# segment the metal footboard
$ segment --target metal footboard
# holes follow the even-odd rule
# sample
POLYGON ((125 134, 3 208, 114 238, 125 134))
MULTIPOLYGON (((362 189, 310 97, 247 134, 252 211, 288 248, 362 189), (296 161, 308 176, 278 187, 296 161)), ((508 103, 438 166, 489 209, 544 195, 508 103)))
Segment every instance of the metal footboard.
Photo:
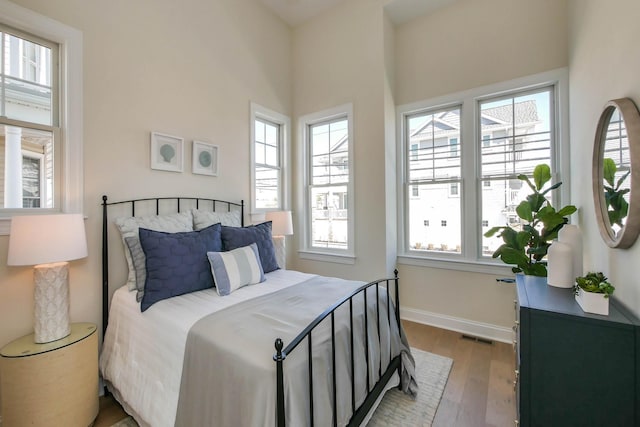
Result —
POLYGON ((381 286, 385 286, 387 291, 386 310, 389 327, 393 317, 397 323, 399 333, 401 333, 399 303, 398 271, 394 270, 394 278, 382 279, 365 284, 335 303, 321 314, 285 347, 283 341, 279 338, 275 340, 275 346, 276 352, 273 357, 276 364, 276 414, 278 427, 285 427, 284 364, 285 359, 295 350, 302 341, 307 341, 309 355, 308 360, 309 402, 310 426, 314 425, 312 334, 315 328, 328 318, 331 323, 331 348, 333 425, 337 426, 337 400, 335 310, 348 303, 349 308, 350 326, 351 399, 352 416, 348 425, 353 426, 360 425, 379 396, 384 390, 387 383, 396 370, 401 375, 401 361, 399 355, 390 360, 389 366, 382 366, 382 354, 379 358, 378 374, 380 380, 371 388, 370 379, 369 332, 369 321, 377 322, 377 329, 379 344, 382 350, 380 326, 381 322, 379 293, 381 286), (364 402, 356 409, 355 368, 357 360, 354 353, 354 298, 362 293, 364 301, 364 342, 365 348, 364 357, 366 365, 366 381, 367 395, 364 402), (367 290, 375 286, 376 306, 376 319, 369 319, 367 300, 367 290), (395 305, 391 301, 390 284, 393 284, 395 305), (394 316, 391 315, 392 305, 394 316))

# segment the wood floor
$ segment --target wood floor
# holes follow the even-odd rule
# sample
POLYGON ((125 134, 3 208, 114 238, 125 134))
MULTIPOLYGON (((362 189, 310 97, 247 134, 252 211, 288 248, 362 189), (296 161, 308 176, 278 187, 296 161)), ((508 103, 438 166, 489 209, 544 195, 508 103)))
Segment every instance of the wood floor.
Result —
MULTIPOLYGON (((514 354, 511 345, 495 342, 491 344, 466 339, 459 333, 407 321, 402 322, 411 346, 426 351, 452 358, 454 362, 441 402, 438 408, 434 422, 435 427, 449 426, 462 427, 506 427, 514 425, 515 416, 515 398, 513 388, 513 382, 515 365, 514 354)), ((99 414, 93 427, 108 427, 126 417, 125 411, 110 397, 101 397, 99 414)))

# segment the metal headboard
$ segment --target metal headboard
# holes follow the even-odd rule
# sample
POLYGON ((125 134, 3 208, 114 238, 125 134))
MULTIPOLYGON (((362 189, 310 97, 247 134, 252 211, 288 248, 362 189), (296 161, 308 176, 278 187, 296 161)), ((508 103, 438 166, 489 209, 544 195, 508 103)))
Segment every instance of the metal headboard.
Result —
POLYGON ((159 216, 162 206, 164 214, 168 206, 171 213, 179 213, 186 203, 189 210, 194 207, 199 210, 205 206, 212 211, 239 209, 241 216, 241 225, 244 226, 244 202, 242 199, 239 203, 215 199, 192 197, 158 197, 134 199, 122 201, 108 202, 107 196, 103 194, 102 199, 102 307, 103 338, 107 327, 108 321, 109 302, 108 241, 108 207, 118 205, 130 206, 130 216, 136 216, 136 206, 143 204, 148 209, 144 212, 148 212, 149 205, 151 205, 151 211, 155 210, 155 214, 159 216), (155 202, 155 209, 152 207, 155 202))

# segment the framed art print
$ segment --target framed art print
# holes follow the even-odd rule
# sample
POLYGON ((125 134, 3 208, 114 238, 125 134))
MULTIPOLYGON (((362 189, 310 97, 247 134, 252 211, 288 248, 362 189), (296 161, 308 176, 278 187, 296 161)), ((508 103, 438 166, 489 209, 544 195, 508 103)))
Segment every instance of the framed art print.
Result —
POLYGON ((183 172, 183 138, 168 135, 155 132, 151 132, 151 167, 152 169, 176 172, 183 172))
POLYGON ((204 142, 193 140, 193 151, 192 172, 195 174, 199 174, 213 176, 218 176, 218 146, 204 142))

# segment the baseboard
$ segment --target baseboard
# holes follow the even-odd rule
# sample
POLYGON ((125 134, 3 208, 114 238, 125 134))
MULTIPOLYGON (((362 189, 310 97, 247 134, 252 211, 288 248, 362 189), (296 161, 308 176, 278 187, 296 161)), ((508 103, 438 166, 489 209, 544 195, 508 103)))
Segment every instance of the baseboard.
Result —
POLYGON ((467 319, 453 317, 411 308, 401 308, 401 318, 410 321, 440 328, 454 331, 478 337, 506 343, 512 343, 514 338, 512 329, 485 323, 472 321, 467 319))

